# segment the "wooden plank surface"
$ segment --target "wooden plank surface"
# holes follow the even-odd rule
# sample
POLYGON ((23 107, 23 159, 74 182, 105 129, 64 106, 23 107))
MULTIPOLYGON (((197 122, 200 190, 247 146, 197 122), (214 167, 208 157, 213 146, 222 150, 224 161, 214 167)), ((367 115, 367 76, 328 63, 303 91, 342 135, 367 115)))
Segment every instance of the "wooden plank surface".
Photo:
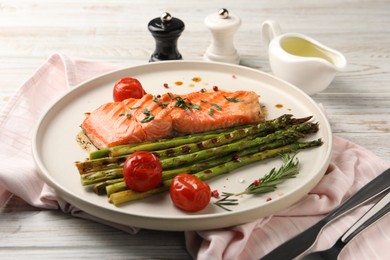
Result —
MULTIPOLYGON (((56 53, 114 63, 123 66, 146 63, 154 49, 154 41, 147 28, 147 23, 167 10, 185 22, 186 28, 179 40, 179 50, 186 60, 194 59, 200 60, 210 42, 210 34, 202 22, 206 16, 224 7, 241 17, 242 25, 235 37, 235 45, 241 57, 241 64, 247 66, 270 72, 266 49, 260 38, 260 24, 267 19, 276 19, 284 32, 300 32, 311 36, 321 42, 342 52, 348 60, 348 68, 338 75, 329 88, 313 97, 315 101, 323 104, 335 134, 346 138, 367 148, 386 160, 390 160, 390 30, 390 2, 386 0, 338 0, 320 1, 296 0, 254 1, 250 0, 236 1, 189 1, 143 1, 127 0, 109 1, 89 0, 85 1, 65 0, 52 1, 46 0, 9 0, 0 2, 0 109, 15 91, 49 55, 56 53)), ((185 248, 184 235, 180 232, 165 232, 145 230, 134 236, 94 222, 76 218, 60 212, 35 209, 14 196, 0 213, 0 253, 2 259, 24 259, 28 256, 50 259, 56 258, 145 259, 167 258, 184 259, 189 258, 185 248)))

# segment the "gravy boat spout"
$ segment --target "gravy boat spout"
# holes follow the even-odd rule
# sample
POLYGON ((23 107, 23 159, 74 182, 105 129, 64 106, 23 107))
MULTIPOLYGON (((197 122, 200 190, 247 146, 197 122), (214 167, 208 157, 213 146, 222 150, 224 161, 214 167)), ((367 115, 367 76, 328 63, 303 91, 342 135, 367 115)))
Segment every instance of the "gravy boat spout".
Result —
POLYGON ((343 54, 322 44, 315 40, 305 35, 297 33, 290 33, 282 34, 279 25, 274 21, 265 21, 262 26, 262 33, 263 39, 268 48, 269 61, 273 73, 277 76, 287 81, 300 88, 310 95, 320 92, 327 88, 338 72, 343 71, 348 63, 343 54))

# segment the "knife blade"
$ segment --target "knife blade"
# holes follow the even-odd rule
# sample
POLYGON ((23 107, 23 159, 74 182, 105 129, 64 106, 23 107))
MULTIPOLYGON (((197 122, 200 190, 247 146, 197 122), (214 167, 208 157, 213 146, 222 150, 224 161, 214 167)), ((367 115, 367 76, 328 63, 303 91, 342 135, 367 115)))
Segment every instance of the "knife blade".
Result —
POLYGON ((313 246, 319 234, 324 227, 332 221, 344 214, 387 190, 390 190, 390 169, 388 169, 367 184, 332 212, 314 225, 301 233, 287 241, 263 257, 262 260, 288 259, 292 259, 298 256, 313 246))

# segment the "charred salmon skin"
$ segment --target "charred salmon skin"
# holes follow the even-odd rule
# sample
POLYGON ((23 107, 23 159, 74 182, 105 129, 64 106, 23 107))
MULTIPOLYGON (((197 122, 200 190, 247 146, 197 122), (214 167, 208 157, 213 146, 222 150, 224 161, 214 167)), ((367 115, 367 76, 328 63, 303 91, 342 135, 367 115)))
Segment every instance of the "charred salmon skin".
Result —
POLYGON ((179 95, 168 93, 157 97, 150 94, 146 94, 140 99, 134 99, 130 98, 120 102, 112 102, 102 105, 87 115, 81 126, 92 143, 99 149, 130 143, 136 143, 146 141, 155 141, 163 138, 167 138, 179 134, 189 134, 259 122, 264 120, 264 115, 261 108, 258 95, 254 92, 250 91, 241 91, 229 92, 220 90, 213 92, 195 92, 184 95, 179 95))

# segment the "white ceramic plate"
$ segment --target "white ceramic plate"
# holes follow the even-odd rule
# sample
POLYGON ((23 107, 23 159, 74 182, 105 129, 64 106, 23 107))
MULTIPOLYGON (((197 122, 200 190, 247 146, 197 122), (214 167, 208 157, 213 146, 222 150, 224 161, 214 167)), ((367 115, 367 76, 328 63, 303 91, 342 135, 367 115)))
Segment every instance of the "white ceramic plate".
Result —
MULTIPOLYGON (((33 142, 33 150, 34 158, 43 178, 62 198, 88 213, 107 220, 122 224, 160 230, 195 230, 219 228, 245 223, 271 214, 296 202, 311 190, 319 181, 327 169, 330 159, 332 138, 330 126, 323 113, 312 99, 296 87, 260 71, 239 66, 216 63, 185 61, 171 61, 148 64, 119 70, 93 79, 80 85, 65 95, 52 106, 42 118, 36 130, 33 142), (320 124, 320 131, 310 139, 323 138, 324 144, 320 147, 302 151, 298 155, 302 167, 297 178, 286 181, 278 187, 277 191, 257 196, 246 196, 239 198, 239 205, 231 207, 232 211, 226 211, 212 204, 202 211, 195 213, 186 213, 174 207, 167 192, 142 200, 118 206, 110 204, 105 196, 97 196, 89 188, 81 186, 79 173, 74 165, 75 161, 88 157, 75 141, 75 136, 80 130, 79 126, 84 118, 84 112, 89 112, 101 105, 112 100, 112 88, 117 80, 127 76, 138 78, 148 93, 161 94, 170 91, 177 94, 198 91, 203 88, 210 89, 215 86, 225 90, 253 90, 260 95, 260 102, 268 108, 268 120, 289 112, 297 118, 312 115, 320 124), (168 83, 169 89, 163 86, 168 83)), ((216 189, 220 192, 238 192, 244 190, 253 180, 267 174, 272 168, 281 166, 281 159, 272 159, 242 168, 216 179, 209 181, 212 190, 216 189)))

